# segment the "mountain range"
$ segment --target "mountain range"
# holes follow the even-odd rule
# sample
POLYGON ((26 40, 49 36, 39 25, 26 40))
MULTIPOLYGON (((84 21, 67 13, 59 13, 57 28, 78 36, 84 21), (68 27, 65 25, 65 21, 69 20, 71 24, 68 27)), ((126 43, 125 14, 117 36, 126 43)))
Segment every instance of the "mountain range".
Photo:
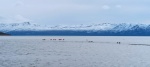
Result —
POLYGON ((65 25, 42 25, 34 23, 26 22, 22 22, 24 23, 0 23, 0 31, 8 34, 15 35, 39 35, 43 36, 47 35, 66 36, 150 36, 150 24, 138 24, 122 23, 117 24, 113 23, 104 23, 96 24, 82 25, 84 24, 78 25, 71 25, 73 26, 65 25))

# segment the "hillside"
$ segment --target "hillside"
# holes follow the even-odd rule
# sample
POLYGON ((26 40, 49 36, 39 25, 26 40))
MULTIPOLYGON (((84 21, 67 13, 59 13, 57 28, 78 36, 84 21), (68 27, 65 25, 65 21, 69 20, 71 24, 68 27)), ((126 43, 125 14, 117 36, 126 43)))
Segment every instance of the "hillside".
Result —
POLYGON ((80 25, 58 25, 54 26, 50 25, 45 25, 33 24, 29 22, 25 22, 23 23, 15 23, 7 24, 1 23, 0 26, 0 31, 3 32, 8 33, 6 34, 17 35, 15 36, 19 35, 23 35, 22 36, 26 35, 30 35, 35 36, 33 35, 47 36, 51 35, 54 36, 52 35, 59 36, 150 36, 150 24, 136 24, 124 23, 116 24, 108 23, 92 24, 88 25, 84 24, 80 25))
POLYGON ((0 32, 0 36, 9 35, 7 34, 0 32))

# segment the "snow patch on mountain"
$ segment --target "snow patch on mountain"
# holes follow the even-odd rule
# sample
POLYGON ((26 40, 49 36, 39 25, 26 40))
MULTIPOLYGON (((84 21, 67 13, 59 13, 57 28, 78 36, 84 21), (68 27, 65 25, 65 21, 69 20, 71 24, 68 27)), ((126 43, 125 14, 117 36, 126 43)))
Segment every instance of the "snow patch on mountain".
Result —
POLYGON ((50 25, 41 25, 34 23, 26 22, 22 22, 24 23, 8 23, 10 24, 6 23, 0 23, 0 31, 4 32, 15 31, 34 31, 49 30, 91 30, 95 31, 99 30, 103 31, 110 30, 117 31, 132 30, 138 28, 147 29, 145 28, 150 27, 150 25, 148 24, 138 24, 122 23, 118 24, 104 23, 99 24, 83 25, 84 24, 78 25, 74 25, 70 26, 66 25, 58 25, 54 26, 50 25))

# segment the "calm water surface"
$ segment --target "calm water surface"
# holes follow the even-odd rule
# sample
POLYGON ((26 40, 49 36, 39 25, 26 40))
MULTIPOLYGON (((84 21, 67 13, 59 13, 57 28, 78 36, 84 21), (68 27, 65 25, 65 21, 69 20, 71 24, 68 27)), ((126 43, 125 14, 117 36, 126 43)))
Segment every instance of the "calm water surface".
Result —
POLYGON ((26 39, 31 40, 29 39, 35 40, 39 40, 44 39, 48 40, 53 39, 65 39, 65 41, 89 41, 100 42, 109 43, 113 43, 120 42, 124 44, 150 44, 150 37, 148 36, 0 36, 0 40, 13 40, 22 39, 26 39))

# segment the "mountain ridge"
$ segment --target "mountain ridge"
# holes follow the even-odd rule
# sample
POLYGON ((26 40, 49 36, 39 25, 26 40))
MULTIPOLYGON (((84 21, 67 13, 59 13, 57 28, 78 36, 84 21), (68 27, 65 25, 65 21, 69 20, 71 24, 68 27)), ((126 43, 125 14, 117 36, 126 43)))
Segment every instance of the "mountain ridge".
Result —
POLYGON ((139 36, 137 35, 142 36, 150 36, 150 24, 137 24, 121 23, 117 24, 107 23, 96 24, 86 25, 75 25, 71 26, 63 25, 58 25, 54 26, 53 24, 53 26, 45 25, 33 24, 29 22, 25 22, 23 23, 19 23, 3 24, 1 22, 0 27, 0 31, 10 34, 15 35, 81 35, 85 36, 83 35, 95 36, 93 35, 100 36, 118 36, 116 35, 121 36, 139 36))

